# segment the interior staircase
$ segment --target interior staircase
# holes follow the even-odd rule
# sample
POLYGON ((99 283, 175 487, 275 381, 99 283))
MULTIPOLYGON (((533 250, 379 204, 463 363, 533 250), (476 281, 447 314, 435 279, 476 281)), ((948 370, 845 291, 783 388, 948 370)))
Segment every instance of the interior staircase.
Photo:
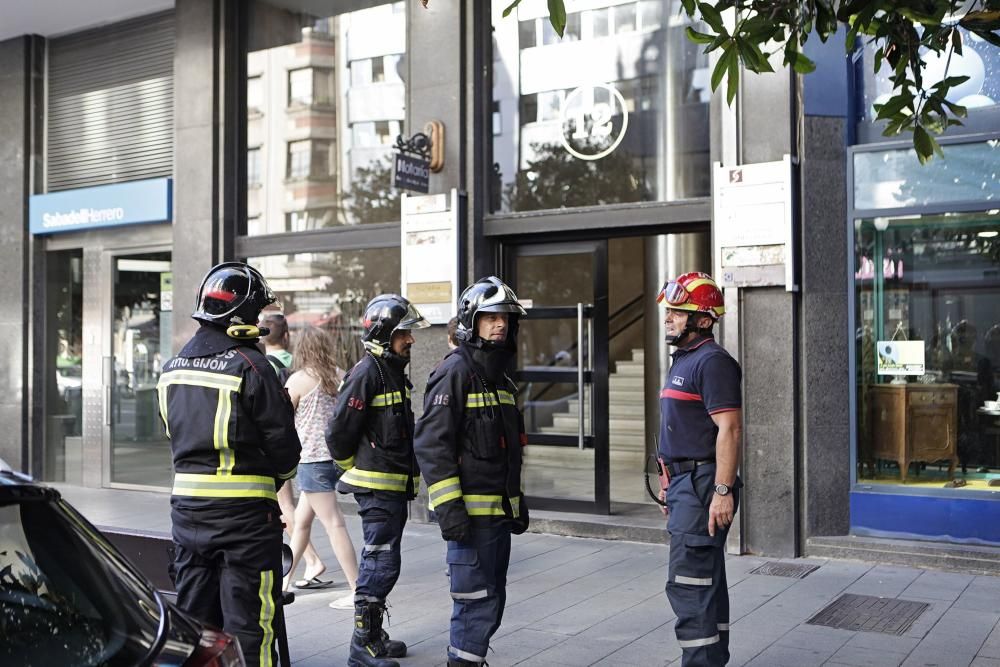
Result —
MULTIPOLYGON (((642 486, 642 472, 645 459, 644 350, 632 349, 632 359, 615 362, 615 367, 609 378, 609 427, 611 482, 611 498, 613 502, 628 502, 639 503, 648 501, 642 486)), ((529 438, 529 446, 525 449, 526 474, 531 492, 562 497, 593 499, 594 450, 573 447, 534 445, 529 438)), ((580 403, 576 397, 567 401, 567 410, 553 414, 552 425, 540 427, 542 433, 574 434, 578 432, 580 403)), ((591 433, 590 414, 586 410, 584 423, 585 433, 591 433)), ((584 400, 589 401, 589 388, 584 395, 584 400)))

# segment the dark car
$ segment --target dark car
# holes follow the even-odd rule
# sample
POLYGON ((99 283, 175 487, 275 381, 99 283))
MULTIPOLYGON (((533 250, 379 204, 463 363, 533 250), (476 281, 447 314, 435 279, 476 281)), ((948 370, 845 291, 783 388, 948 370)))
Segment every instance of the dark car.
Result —
POLYGON ((13 471, 0 459, 0 665, 48 667, 100 666, 118 667, 146 665, 188 667, 240 667, 245 664, 236 638, 207 626, 179 610, 54 489, 42 486, 13 471))

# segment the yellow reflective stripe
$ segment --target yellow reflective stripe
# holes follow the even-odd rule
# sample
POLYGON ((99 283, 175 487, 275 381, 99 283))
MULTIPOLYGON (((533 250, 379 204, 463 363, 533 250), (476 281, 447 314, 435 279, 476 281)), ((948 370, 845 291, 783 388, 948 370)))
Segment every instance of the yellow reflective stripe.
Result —
POLYGON ((283 480, 288 480, 293 478, 297 476, 297 466, 292 468, 289 472, 279 475, 279 478, 283 480))
POLYGON ((261 578, 259 590, 260 607, 259 624, 263 632, 259 656, 259 666, 264 667, 269 667, 273 664, 271 647, 274 639, 273 620, 275 613, 275 602, 272 594, 273 582, 273 571, 267 570, 260 573, 261 578))
POLYGON ((228 438, 228 425, 231 412, 231 391, 220 389, 216 415, 214 434, 214 446, 219 452, 219 461, 218 474, 227 475, 231 473, 235 464, 235 452, 229 447, 228 438))
POLYGON ((407 483, 410 478, 407 474, 388 473, 362 470, 357 468, 351 468, 345 472, 341 479, 347 484, 359 487, 381 490, 405 492, 407 488, 407 483))
MULTIPOLYGON (((384 407, 392 405, 399 404, 403 402, 402 394, 398 391, 395 391, 376 395, 372 400, 370 404, 373 407, 384 407)), ((405 395, 409 398, 409 392, 405 395)))
MULTIPOLYGON (((497 398, 491 393, 471 393, 467 395, 466 408, 480 408, 494 406, 498 406, 497 398)), ((499 404, 516 405, 515 399, 512 393, 503 390, 497 391, 499 398, 499 404)))
POLYGON ((170 432, 167 417, 167 411, 168 407, 167 402, 168 398, 166 386, 157 385, 159 407, 161 418, 164 425, 165 433, 169 440, 170 437, 170 432))
POLYGON ((354 463, 355 457, 352 455, 351 457, 342 460, 334 459, 335 464, 343 470, 348 470, 354 467, 354 463))
POLYGON ((242 383, 242 377, 202 371, 186 370, 169 371, 162 374, 158 380, 157 387, 179 384, 205 387, 216 389, 227 389, 231 391, 240 391, 242 383))
POLYGON ((463 497, 459 477, 455 476, 440 481, 428 487, 428 503, 431 510, 443 503, 463 497))
POLYGON ((498 495, 476 495, 471 494, 463 496, 467 512, 469 516, 501 516, 505 515, 502 502, 502 496, 498 495))
POLYGON ((179 473, 175 475, 172 494, 180 496, 229 498, 250 497, 276 499, 275 484, 273 478, 267 476, 247 475, 228 475, 179 473))

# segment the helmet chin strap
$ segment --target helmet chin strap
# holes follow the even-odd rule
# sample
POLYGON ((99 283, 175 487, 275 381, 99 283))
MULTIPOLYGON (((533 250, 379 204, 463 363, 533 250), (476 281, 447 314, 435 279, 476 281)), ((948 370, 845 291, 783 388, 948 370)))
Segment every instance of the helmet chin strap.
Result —
POLYGON ((387 349, 379 343, 374 341, 363 341, 364 349, 377 357, 384 357, 387 353, 387 349))
POLYGON ((710 331, 712 329, 703 329, 694 324, 695 316, 699 316, 703 314, 699 312, 693 312, 688 318, 684 328, 680 333, 674 336, 667 334, 665 337, 666 342, 671 345, 679 345, 690 333, 701 334, 706 331, 710 331))

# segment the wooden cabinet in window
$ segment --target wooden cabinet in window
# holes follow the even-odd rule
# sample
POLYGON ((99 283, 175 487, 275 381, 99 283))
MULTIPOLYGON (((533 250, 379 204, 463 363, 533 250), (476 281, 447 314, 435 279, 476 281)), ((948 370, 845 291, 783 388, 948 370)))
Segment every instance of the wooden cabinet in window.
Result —
POLYGON ((896 461, 899 466, 902 482, 906 482, 909 464, 915 462, 929 463, 949 461, 949 479, 952 478, 957 460, 957 384, 912 384, 880 384, 871 387, 871 415, 874 455, 876 459, 896 461))

